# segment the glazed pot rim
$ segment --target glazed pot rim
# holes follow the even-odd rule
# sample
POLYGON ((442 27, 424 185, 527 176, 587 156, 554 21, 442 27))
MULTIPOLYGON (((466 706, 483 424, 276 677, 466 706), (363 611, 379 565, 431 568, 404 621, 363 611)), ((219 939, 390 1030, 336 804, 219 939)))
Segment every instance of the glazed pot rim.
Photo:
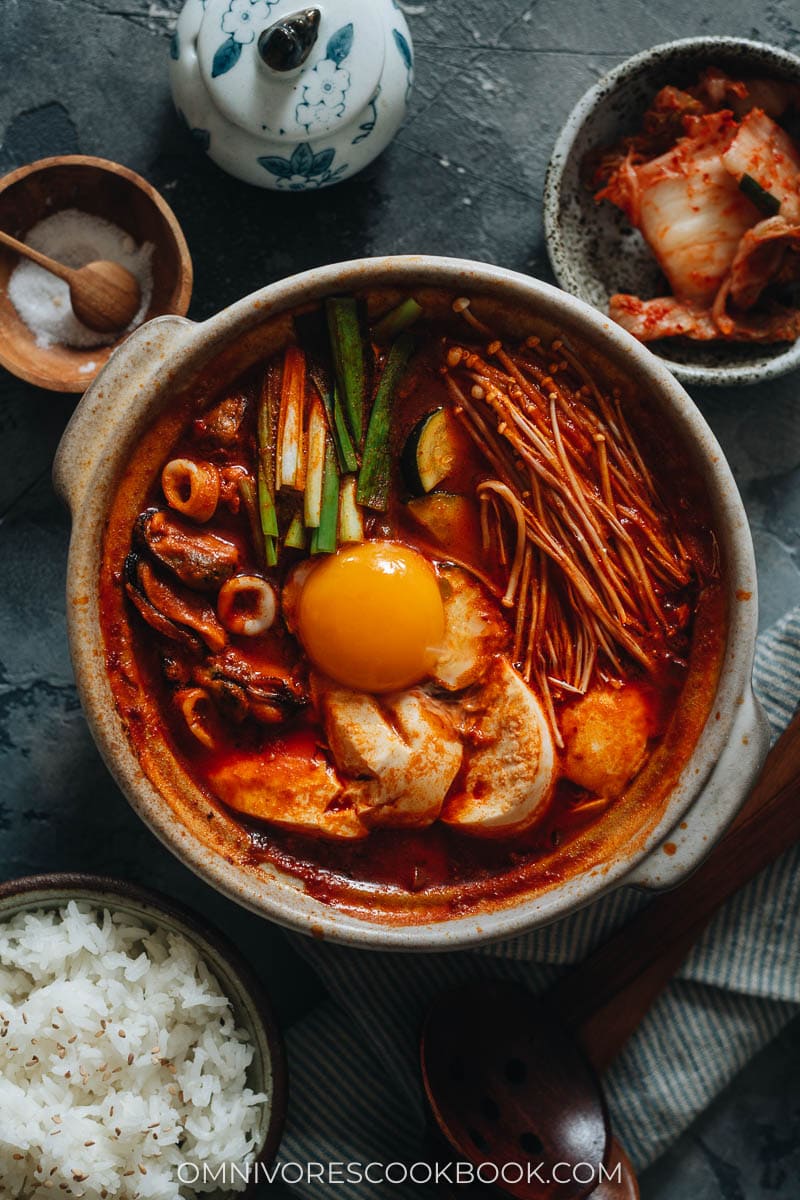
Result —
MULTIPOLYGON (((288 1102, 287 1060, 283 1038, 266 991, 242 953, 216 925, 181 902, 159 891, 125 879, 85 872, 49 872, 0 881, 0 924, 15 913, 15 902, 20 902, 18 912, 41 905, 50 907, 73 900, 113 909, 116 902, 132 906, 154 925, 168 930, 168 921, 178 927, 198 948, 215 972, 214 959, 219 960, 247 998, 249 1019, 259 1026, 268 1052, 270 1073, 269 1116, 265 1137, 253 1162, 269 1166, 274 1161, 283 1134, 288 1102)), ((253 1193, 251 1187, 242 1194, 245 1198, 253 1193)))
POLYGON ((68 619, 70 646, 81 700, 97 744, 115 778, 140 816, 176 855, 213 886, 246 907, 292 929, 350 945, 393 950, 452 950, 508 938, 565 916, 626 881, 693 806, 722 753, 738 712, 753 697, 750 688, 757 619, 755 564, 749 526, 729 466, 704 418, 666 366, 622 329, 582 301, 543 282, 491 264, 430 256, 401 256, 358 260, 312 269, 270 285, 242 299, 201 324, 161 318, 144 327, 116 374, 112 363, 86 395, 64 437, 55 462, 56 486, 72 503, 73 527, 68 578, 68 619), (689 440, 707 478, 718 525, 727 540, 729 587, 750 594, 751 603, 730 604, 727 647, 715 703, 720 719, 707 722, 656 827, 633 853, 534 896, 523 896, 506 907, 430 923, 407 924, 373 923, 317 901, 280 879, 243 870, 190 836, 145 776, 122 731, 102 665, 104 653, 96 619, 97 575, 86 584, 86 569, 94 563, 107 507, 102 494, 115 488, 114 461, 104 451, 120 426, 152 409, 223 348, 272 317, 334 292, 382 286, 430 286, 452 292, 475 290, 519 303, 546 318, 579 328, 580 335, 657 392, 683 437, 689 440), (113 382, 123 388, 127 384, 131 394, 116 414, 104 402, 104 389, 113 382), (87 445, 89 419, 100 423, 93 449, 87 445), (167 376, 161 366, 168 345, 171 369, 167 376))

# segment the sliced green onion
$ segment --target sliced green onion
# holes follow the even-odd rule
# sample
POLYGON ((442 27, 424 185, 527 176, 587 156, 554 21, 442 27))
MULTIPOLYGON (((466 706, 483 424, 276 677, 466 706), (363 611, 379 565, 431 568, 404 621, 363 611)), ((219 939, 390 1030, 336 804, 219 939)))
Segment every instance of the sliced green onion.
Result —
POLYGON ((259 509, 257 485, 250 476, 242 474, 238 479, 238 490, 249 521, 254 546, 259 553, 266 555, 265 536, 263 531, 259 509))
POLYGON ((270 536, 265 539, 265 560, 267 567, 275 567, 278 562, 277 538, 270 536))
POLYGON ((277 514, 273 493, 266 475, 263 464, 259 463, 257 480, 258 496, 258 504, 262 531, 265 537, 278 535, 277 514))
POLYGON ((328 439, 326 447, 320 526, 312 531, 311 542, 311 554, 336 552, 337 544, 337 534, 339 503, 339 478, 332 439, 328 439))
POLYGON ((306 372, 305 357, 300 347, 290 344, 285 348, 277 439, 277 461, 276 484, 278 488, 286 487, 299 491, 304 489, 306 472, 304 423, 306 372))
POLYGON ((333 390, 329 385, 324 373, 314 368, 309 372, 313 383, 323 403, 329 428, 334 440, 338 463, 342 473, 354 472, 358 470, 358 460, 347 425, 338 394, 338 388, 334 383, 333 390))
POLYGON ((358 470, 358 459, 340 401, 334 400, 337 390, 331 358, 327 323, 325 315, 320 308, 297 315, 294 319, 296 335, 306 354, 307 372, 324 405, 330 431, 333 437, 341 474, 353 473, 358 470))
POLYGON ((306 547, 306 531, 303 519, 298 512, 293 517, 285 538, 284 543, 287 548, 302 550, 306 547))
POLYGON ((350 297, 329 299, 326 303, 326 309, 331 351, 335 374, 349 427, 356 445, 360 446, 363 436, 367 373, 365 347, 363 339, 356 300, 350 297))
MULTIPOLYGON (((265 559, 267 566, 274 566, 277 562, 276 540, 278 535, 277 513, 275 503, 275 475, 274 436, 278 399, 279 376, 275 367, 271 366, 266 373, 258 400, 257 413, 257 440, 256 499, 260 525, 263 537, 265 559)), ((243 496, 247 493, 252 501, 252 485, 249 480, 244 491, 240 482, 240 491, 243 496)))
POLYGON ((321 400, 315 397, 311 402, 308 425, 308 446, 306 483, 304 497, 304 517, 305 525, 312 528, 319 527, 321 515, 325 459, 328 436, 326 418, 321 400))
POLYGON ((423 311, 422 307, 413 297, 409 297, 397 306, 384 315, 374 328, 373 332, 376 341, 381 344, 388 344, 417 321, 423 311))
POLYGON ((354 475, 347 475, 341 482, 339 501, 338 536, 339 543, 352 543, 364 541, 364 532, 363 513, 356 501, 356 494, 357 482, 354 475))
POLYGON ((739 188, 756 206, 763 213, 768 216, 776 215, 780 211, 781 203, 779 199, 766 189, 754 178, 748 174, 743 174, 739 182, 739 188))
POLYGON ((338 455, 342 470, 349 473, 356 472, 359 466, 358 459, 347 425, 340 396, 339 387, 335 383, 333 399, 333 434, 338 450, 338 455))
POLYGON ((392 463, 390 448, 390 437, 392 406, 395 390, 407 367, 415 346, 413 337, 409 334, 402 334, 391 348, 376 392, 365 443, 361 470, 358 477, 357 498, 359 503, 378 511, 387 511, 392 463))

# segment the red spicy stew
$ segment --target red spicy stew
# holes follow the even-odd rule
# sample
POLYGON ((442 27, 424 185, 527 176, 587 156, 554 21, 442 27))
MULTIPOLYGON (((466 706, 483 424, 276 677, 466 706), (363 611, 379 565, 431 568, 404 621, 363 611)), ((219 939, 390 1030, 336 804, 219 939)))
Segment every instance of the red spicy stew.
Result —
POLYGON ((384 296, 337 297, 296 317, 282 349, 249 367, 227 387, 193 388, 149 432, 121 484, 104 547, 101 600, 109 677, 132 744, 146 771, 190 829, 230 858, 258 869, 266 861, 299 878, 313 896, 378 920, 419 922, 507 902, 630 849, 651 828, 711 709, 725 639, 721 572, 705 489, 677 438, 632 390, 609 380, 568 341, 537 336, 501 338, 487 305, 421 293, 389 304, 384 296))

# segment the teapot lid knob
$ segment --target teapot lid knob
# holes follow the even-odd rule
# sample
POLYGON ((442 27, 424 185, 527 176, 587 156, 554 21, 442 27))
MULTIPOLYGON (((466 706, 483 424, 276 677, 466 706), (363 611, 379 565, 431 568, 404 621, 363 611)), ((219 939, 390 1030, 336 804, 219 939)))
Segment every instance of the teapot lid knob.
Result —
MULTIPOLYGON (((365 121, 383 76, 387 42, 387 13, 395 13, 390 0, 313 0, 305 7, 297 8, 304 0, 205 0, 195 45, 199 72, 209 98, 222 117, 262 142, 275 142, 290 145, 336 137, 359 118, 365 121)), ((388 29, 396 23, 390 16, 388 29)))
POLYGON ((308 8, 285 17, 263 31, 258 38, 257 47, 261 59, 266 66, 278 72, 289 72, 297 69, 306 61, 318 39, 321 16, 320 10, 316 8, 308 8))

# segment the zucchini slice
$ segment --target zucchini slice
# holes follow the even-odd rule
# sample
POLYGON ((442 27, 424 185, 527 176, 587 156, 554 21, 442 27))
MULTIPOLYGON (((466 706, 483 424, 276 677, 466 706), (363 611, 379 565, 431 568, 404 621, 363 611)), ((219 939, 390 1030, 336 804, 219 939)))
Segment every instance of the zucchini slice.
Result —
POLYGON ((406 442, 402 455, 401 464, 404 478, 409 491, 416 496, 422 496, 432 491, 453 469, 456 459, 456 448, 452 433, 452 419, 445 408, 439 408, 421 418, 414 427, 406 442))
POLYGON ((466 538, 470 536, 475 519, 473 502, 465 496, 442 492, 437 492, 408 501, 407 509, 414 519, 432 538, 436 543, 444 548, 462 545, 466 538))

